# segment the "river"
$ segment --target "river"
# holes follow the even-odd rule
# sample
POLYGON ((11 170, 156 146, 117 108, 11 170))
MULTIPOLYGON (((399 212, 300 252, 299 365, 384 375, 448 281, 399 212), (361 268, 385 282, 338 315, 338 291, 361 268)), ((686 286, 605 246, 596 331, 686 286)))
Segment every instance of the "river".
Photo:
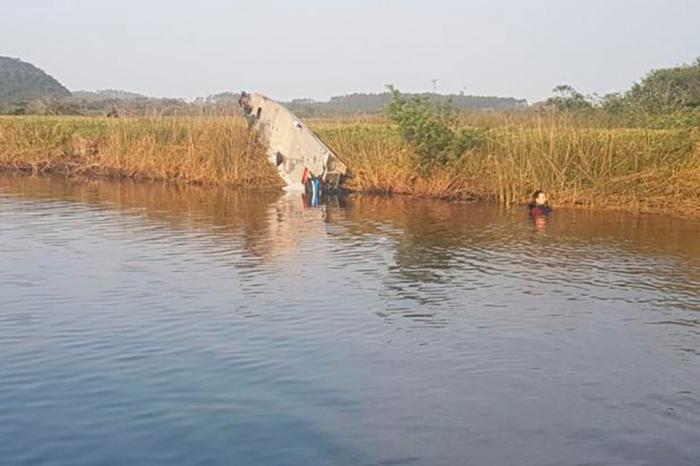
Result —
POLYGON ((657 215, 637 215, 605 211, 559 209, 545 222, 532 223, 522 209, 418 199, 353 196, 308 209, 297 196, 261 191, 233 191, 161 185, 0 175, 0 462, 4 465, 167 465, 180 464, 317 465, 700 465, 700 221, 657 215))

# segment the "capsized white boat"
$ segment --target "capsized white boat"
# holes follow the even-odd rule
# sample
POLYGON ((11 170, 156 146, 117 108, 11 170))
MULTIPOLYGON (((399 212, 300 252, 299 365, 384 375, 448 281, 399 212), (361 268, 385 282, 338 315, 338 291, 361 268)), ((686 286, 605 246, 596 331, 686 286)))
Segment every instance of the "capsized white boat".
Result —
POLYGON ((336 188, 347 174, 347 167, 327 145, 295 115, 282 105, 260 94, 248 94, 243 92, 238 102, 250 126, 258 132, 260 139, 267 148, 267 157, 277 168, 278 172, 285 182, 287 190, 304 190, 304 184, 309 177, 317 177, 327 186, 336 188))

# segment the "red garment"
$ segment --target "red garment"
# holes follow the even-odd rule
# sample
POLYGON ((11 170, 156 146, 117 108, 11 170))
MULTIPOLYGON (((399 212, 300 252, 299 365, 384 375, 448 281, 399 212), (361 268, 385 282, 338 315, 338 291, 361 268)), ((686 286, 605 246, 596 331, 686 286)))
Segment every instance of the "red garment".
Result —
POLYGON ((532 203, 528 205, 530 215, 534 217, 534 216, 538 216, 547 215, 551 213, 553 209, 546 204, 544 205, 539 205, 532 203))

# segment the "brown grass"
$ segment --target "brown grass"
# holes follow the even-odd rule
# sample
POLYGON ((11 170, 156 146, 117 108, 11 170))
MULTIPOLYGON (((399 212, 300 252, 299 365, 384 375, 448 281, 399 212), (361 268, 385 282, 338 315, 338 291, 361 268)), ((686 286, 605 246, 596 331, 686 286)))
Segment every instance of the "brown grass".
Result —
POLYGON ((264 149, 249 131, 242 118, 149 118, 112 120, 92 118, 34 117, 0 117, 0 166, 37 173, 53 172, 68 175, 108 176, 171 181, 224 186, 279 186, 280 182, 275 171, 265 160, 264 149))
MULTIPOLYGON (((700 130, 673 130, 616 128, 596 125, 591 121, 519 113, 465 115, 460 124, 485 128, 485 143, 444 167, 436 168, 426 175, 418 175, 412 149, 403 142, 396 128, 380 117, 310 120, 310 124, 350 168, 354 176, 347 184, 350 189, 366 192, 396 193, 458 199, 480 199, 509 204, 525 202, 534 189, 546 189, 557 204, 662 211, 700 216, 700 130)), ((264 149, 247 129, 243 119, 236 117, 193 117, 117 119, 66 117, 1 117, 0 122, 0 167, 38 173, 52 172, 72 176, 105 176, 160 180, 218 186, 244 186, 279 187, 281 183, 274 169, 265 160, 264 149)))
POLYGON ((311 123, 353 170, 355 177, 350 184, 354 189, 464 199, 488 199, 506 204, 523 203, 534 190, 546 189, 559 205, 674 211, 692 215, 700 215, 700 136, 696 130, 611 128, 590 126, 568 119, 533 117, 517 122, 505 116, 501 125, 495 125, 491 114, 485 143, 447 166, 435 169, 426 176, 416 176, 413 152, 402 141, 396 130, 386 123, 357 124, 353 126, 347 122, 315 121, 311 123))

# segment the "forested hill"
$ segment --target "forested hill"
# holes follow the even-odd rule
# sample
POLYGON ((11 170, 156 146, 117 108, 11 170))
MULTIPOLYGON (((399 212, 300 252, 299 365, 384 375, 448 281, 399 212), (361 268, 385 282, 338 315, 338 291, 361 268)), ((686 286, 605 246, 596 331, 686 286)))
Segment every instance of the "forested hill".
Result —
MULTIPOLYGON (((372 94, 356 93, 348 95, 333 97, 328 102, 321 102, 308 99, 299 99, 286 103, 290 109, 301 116, 318 116, 381 112, 391 99, 391 93, 382 93, 372 94)), ((527 100, 508 97, 462 95, 446 95, 431 93, 407 94, 407 96, 415 96, 424 97, 433 102, 444 103, 450 102, 453 107, 459 110, 507 110, 527 107, 527 100)))
POLYGON ((49 99, 67 97, 71 96, 70 91, 63 86, 55 79, 40 69, 29 63, 21 61, 20 59, 0 56, 0 102, 20 102, 38 99, 49 99))

